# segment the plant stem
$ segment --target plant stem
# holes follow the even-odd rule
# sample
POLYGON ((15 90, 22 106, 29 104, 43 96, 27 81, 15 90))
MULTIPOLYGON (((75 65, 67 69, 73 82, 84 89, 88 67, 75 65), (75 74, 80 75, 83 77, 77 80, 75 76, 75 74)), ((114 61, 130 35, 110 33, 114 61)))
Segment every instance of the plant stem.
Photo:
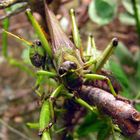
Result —
POLYGON ((139 38, 139 45, 140 43, 140 21, 138 11, 137 5, 137 1, 135 0, 131 0, 132 5, 134 13, 134 16, 136 24, 137 31, 139 38))
MULTIPOLYGON (((6 42, 8 42, 7 33, 3 32, 2 35, 2 53, 5 58, 7 58, 8 54, 8 46, 7 48, 8 43, 6 42)), ((8 30, 9 26, 9 19, 7 18, 3 20, 3 28, 6 30, 8 30)))
POLYGON ((7 59, 10 65, 18 67, 19 69, 25 72, 29 75, 33 77, 35 77, 35 75, 33 71, 28 67, 24 64, 26 63, 23 63, 23 62, 10 57, 7 58, 7 59))
POLYGON ((0 122, 3 126, 4 125, 12 132, 19 136, 25 140, 31 140, 31 138, 30 138, 18 130, 14 128, 5 122, 1 119, 0 118, 0 122))

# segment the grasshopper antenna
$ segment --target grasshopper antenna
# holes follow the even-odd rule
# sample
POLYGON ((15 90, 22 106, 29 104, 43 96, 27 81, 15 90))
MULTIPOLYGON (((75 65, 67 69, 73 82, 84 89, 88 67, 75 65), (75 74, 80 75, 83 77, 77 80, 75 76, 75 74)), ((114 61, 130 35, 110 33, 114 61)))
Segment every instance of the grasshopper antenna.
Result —
POLYGON ((24 39, 12 33, 7 31, 4 29, 3 28, 3 32, 4 32, 13 37, 17 39, 18 40, 22 41, 24 43, 29 46, 32 46, 34 44, 31 42, 27 41, 24 39))

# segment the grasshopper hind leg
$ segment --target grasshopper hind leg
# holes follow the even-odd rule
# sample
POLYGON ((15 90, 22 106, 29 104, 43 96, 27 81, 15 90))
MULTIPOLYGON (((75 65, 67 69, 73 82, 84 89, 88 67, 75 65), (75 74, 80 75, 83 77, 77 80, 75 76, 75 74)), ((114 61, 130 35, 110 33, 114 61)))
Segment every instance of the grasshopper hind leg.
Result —
POLYGON ((117 94, 114 89, 112 84, 109 78, 103 75, 95 74, 85 74, 84 77, 88 80, 106 80, 112 94, 113 94, 116 98, 117 94))

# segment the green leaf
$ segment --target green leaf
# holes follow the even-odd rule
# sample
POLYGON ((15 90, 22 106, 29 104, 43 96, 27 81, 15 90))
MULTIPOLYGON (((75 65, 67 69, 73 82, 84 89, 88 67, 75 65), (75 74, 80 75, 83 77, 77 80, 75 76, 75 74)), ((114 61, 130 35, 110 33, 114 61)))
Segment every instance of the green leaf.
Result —
POLYGON ((97 132, 101 130, 104 126, 106 127, 108 125, 106 120, 99 118, 98 119, 98 115, 94 113, 89 113, 85 118, 85 119, 83 123, 83 124, 80 125, 77 131, 77 133, 79 136, 80 137, 86 136, 90 133, 97 132))
POLYGON ((89 113, 85 118, 84 122, 82 122, 84 123, 80 125, 77 131, 77 132, 79 136, 80 137, 88 135, 88 133, 93 132, 93 129, 96 130, 94 129, 98 129, 96 128, 95 127, 97 127, 97 124, 94 128, 91 128, 93 127, 94 123, 98 122, 97 121, 97 115, 93 113, 89 113))
POLYGON ((137 68, 136 72, 135 77, 137 81, 137 83, 140 83, 140 60, 139 62, 140 58, 140 51, 138 52, 137 52, 135 56, 135 61, 136 59, 138 66, 137 64, 137 68))
MULTIPOLYGON (((134 15, 134 12, 132 6, 131 0, 122 0, 122 3, 126 10, 129 14, 134 15)), ((140 9, 140 2, 139 0, 137 0, 137 9, 140 9)), ((138 12, 140 16, 140 10, 138 12)))
POLYGON ((90 19, 100 25, 104 25, 109 23, 110 22, 114 19, 117 9, 117 4, 115 0, 114 1, 102 0, 94 0, 90 3, 89 8, 89 10, 88 11, 90 19))
POLYGON ((130 52, 122 42, 120 42, 117 47, 115 51, 115 53, 116 57, 120 60, 118 61, 122 63, 121 64, 133 65, 134 64, 133 60, 133 56, 130 52))
POLYGON ((92 123, 84 127, 81 127, 78 132, 78 134, 80 137, 85 136, 86 136, 90 133, 92 132, 96 132, 100 130, 100 129, 103 127, 101 126, 105 124, 101 121, 96 121, 96 123, 92 123))
POLYGON ((140 105, 138 104, 135 105, 135 106, 138 111, 140 111, 140 105))
POLYGON ((134 27, 135 23, 135 20, 133 16, 127 13, 121 13, 119 16, 119 18, 120 22, 126 25, 133 25, 134 27))
POLYGON ((110 61, 109 64, 110 64, 110 68, 112 72, 115 76, 125 88, 129 88, 129 81, 121 66, 120 64, 113 62, 115 61, 110 61))
POLYGON ((123 70, 120 64, 113 61, 109 61, 110 70, 111 70, 113 74, 119 82, 119 84, 120 84, 122 88, 121 95, 124 96, 128 98, 132 98, 131 89, 130 84, 131 86, 131 83, 128 78, 124 71, 123 70))
POLYGON ((100 130, 98 133, 97 138, 97 140, 104 140, 108 137, 109 137, 111 129, 111 127, 106 125, 104 125, 100 130))

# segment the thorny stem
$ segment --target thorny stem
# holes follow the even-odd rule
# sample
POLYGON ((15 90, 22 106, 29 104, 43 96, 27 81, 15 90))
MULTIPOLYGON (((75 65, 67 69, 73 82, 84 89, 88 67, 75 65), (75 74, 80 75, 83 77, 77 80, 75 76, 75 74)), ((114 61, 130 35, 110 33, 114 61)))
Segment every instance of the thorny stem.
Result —
POLYGON ((137 31, 139 38, 139 45, 140 43, 140 20, 139 16, 140 16, 138 12, 137 4, 137 0, 131 0, 131 1, 133 8, 135 20, 137 29, 137 31))

